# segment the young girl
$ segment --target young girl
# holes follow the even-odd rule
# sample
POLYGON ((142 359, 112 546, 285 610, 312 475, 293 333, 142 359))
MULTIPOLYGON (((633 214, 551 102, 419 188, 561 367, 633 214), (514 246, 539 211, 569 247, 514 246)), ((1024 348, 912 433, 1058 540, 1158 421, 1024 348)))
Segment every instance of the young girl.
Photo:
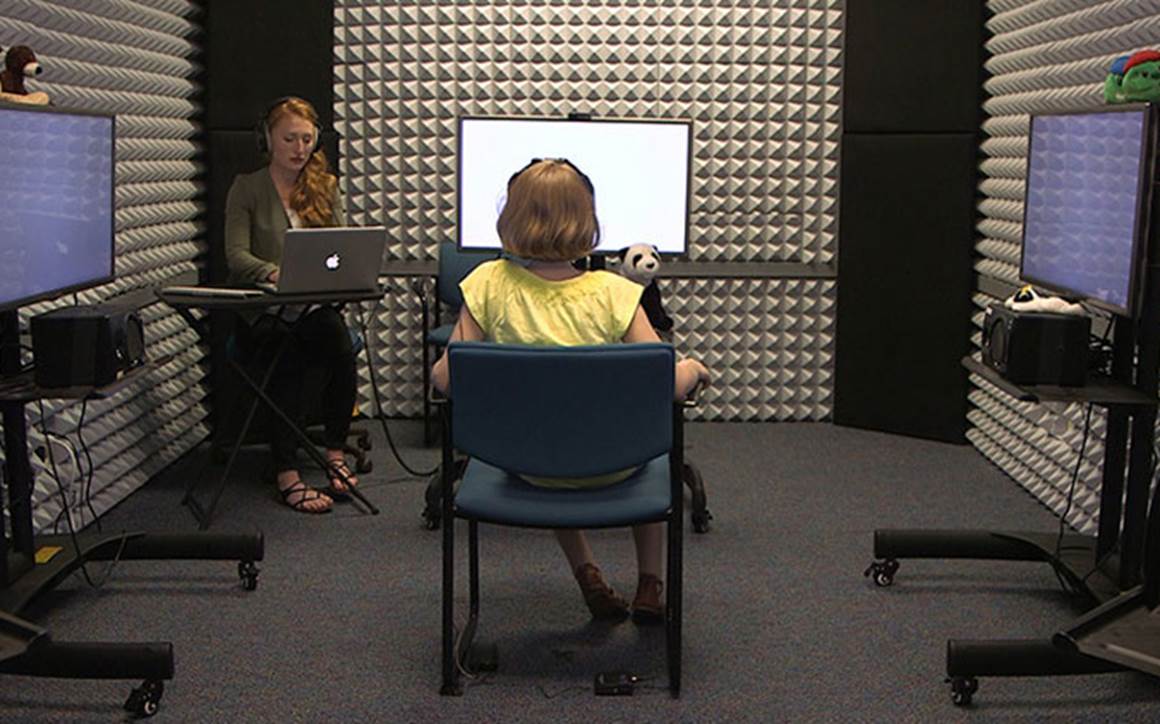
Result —
MULTIPOLYGON (((618 275, 603 271, 588 272, 575 269, 573 262, 588 255, 600 240, 591 181, 567 160, 535 160, 509 180, 507 200, 496 226, 505 252, 528 262, 526 266, 504 259, 481 264, 460 284, 465 302, 451 340, 544 345, 585 345, 660 341, 639 304, 642 287, 618 275)), ((604 580, 582 530, 556 530, 556 535, 578 582, 589 610, 595 618, 620 620, 629 614, 628 604, 604 580)), ((642 623, 662 622, 664 611, 662 593, 663 524, 653 523, 633 527, 639 575, 636 594, 632 606, 633 620, 642 623)), ((700 362, 688 358, 675 363, 676 399, 683 399, 698 382, 708 382, 709 372, 700 362)), ((584 480, 533 480, 532 484, 560 487, 590 487, 620 482, 625 473, 584 480)), ((432 375, 435 386, 446 393, 450 385, 446 352, 435 364, 432 375)))

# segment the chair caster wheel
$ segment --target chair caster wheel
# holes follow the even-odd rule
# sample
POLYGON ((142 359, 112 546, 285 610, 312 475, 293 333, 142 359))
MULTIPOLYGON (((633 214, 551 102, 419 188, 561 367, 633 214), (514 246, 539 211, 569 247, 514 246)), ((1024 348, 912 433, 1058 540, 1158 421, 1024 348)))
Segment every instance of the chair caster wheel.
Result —
POLYGON ((132 690, 123 707, 127 711, 131 712, 134 716, 143 718, 152 716, 158 711, 159 705, 164 689, 163 682, 159 680, 146 680, 140 686, 132 690))
POLYGON ((949 680, 951 684, 952 692, 952 703, 958 707, 967 706, 971 704, 973 695, 978 689, 978 680, 974 677, 954 677, 949 680))
POLYGON ((258 576, 260 570, 253 561, 243 561, 238 563, 238 574, 244 590, 249 591, 257 590, 258 576))
POLYGON ((874 583, 879 587, 887 587, 892 585, 895 574, 899 568, 899 562, 895 559, 888 559, 881 562, 876 561, 871 563, 869 567, 864 571, 864 576, 873 578, 874 583))

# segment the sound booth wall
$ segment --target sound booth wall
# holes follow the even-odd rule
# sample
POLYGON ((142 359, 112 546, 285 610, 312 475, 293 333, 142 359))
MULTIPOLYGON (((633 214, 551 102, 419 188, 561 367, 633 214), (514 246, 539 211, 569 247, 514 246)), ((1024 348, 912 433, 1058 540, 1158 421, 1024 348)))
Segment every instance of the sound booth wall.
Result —
MULTIPOLYGON (((386 225, 391 257, 434 260, 438 243, 455 239, 456 118, 462 115, 523 115, 562 117, 584 111, 598 117, 692 118, 695 126, 689 257, 696 260, 744 263, 762 261, 833 265, 836 251, 844 3, 833 0, 775 0, 767 3, 707 2, 645 2, 521 3, 493 0, 462 4, 394 3, 340 0, 335 3, 335 122, 344 142, 342 177, 352 223, 386 225)), ((676 345, 708 363, 718 375, 694 416, 703 419, 740 420, 826 419, 831 414, 835 284, 832 280, 769 277, 754 279, 661 280, 665 309, 676 321, 676 345)), ((384 385, 386 413, 413 416, 421 411, 419 311, 408 280, 395 280, 376 314, 371 348, 384 385)), ((361 397, 369 402, 369 381, 363 369, 361 397)))
MULTIPOLYGON (((1017 0, 990 0, 986 69, 990 77, 985 84, 983 139, 980 149, 980 220, 976 233, 971 348, 980 349, 984 309, 991 303, 1013 290, 1018 282, 1024 179, 1029 113, 1103 105, 1102 88, 1109 67, 1116 56, 1155 46, 1160 33, 1160 0, 1084 0, 1031 4, 1017 0)), ((974 375, 970 379, 967 439, 980 451, 1053 511, 1062 516, 1082 440, 1085 405, 1035 404, 1018 402, 974 375)), ((1066 520, 1083 533, 1096 532, 1106 421, 1103 408, 1093 409, 1092 428, 1080 466, 1075 498, 1066 520)))
MULTIPOLYGON (((116 281, 75 295, 75 301, 87 305, 137 291, 152 299, 150 289, 176 277, 196 278, 204 249, 204 160, 199 139, 200 3, 183 0, 138 0, 115 3, 25 0, 4 4, 0 21, 0 46, 29 45, 37 54, 44 73, 29 81, 29 89, 46 91, 56 106, 116 113, 116 281)), ((193 331, 170 308, 157 303, 142 309, 148 357, 163 361, 110 398, 90 401, 84 407, 83 430, 78 430, 83 407, 79 401, 44 400, 44 421, 35 405, 28 405, 29 449, 46 451, 51 444, 75 523, 79 526, 92 521, 80 491, 88 468, 73 452, 82 453, 81 433, 93 462, 92 507, 100 515, 203 439, 207 435, 203 351, 193 331), (48 441, 41 432, 43 422, 52 435, 48 441)), ((63 527, 60 497, 46 456, 30 455, 34 476, 34 527, 38 532, 63 527)), ((74 295, 21 309, 21 324, 26 327, 30 316, 74 302, 74 295)))

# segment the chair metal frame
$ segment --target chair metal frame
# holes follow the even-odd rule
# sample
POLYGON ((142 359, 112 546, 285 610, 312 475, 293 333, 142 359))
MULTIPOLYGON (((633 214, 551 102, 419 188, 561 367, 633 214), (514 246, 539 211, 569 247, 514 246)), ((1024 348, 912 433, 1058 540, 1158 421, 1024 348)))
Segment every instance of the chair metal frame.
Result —
MULTIPOLYGON (((460 677, 461 667, 471 648, 478 624, 480 605, 478 524, 482 522, 504 525, 545 529, 565 526, 527 525, 478 519, 461 514, 455 505, 457 465, 454 460, 456 432, 453 422, 454 393, 451 398, 437 400, 442 412, 442 433, 441 498, 443 525, 442 554, 442 695, 463 695, 460 677), (468 521, 469 569, 469 615, 462 634, 456 643, 454 617, 455 574, 454 567, 455 532, 454 520, 458 517, 468 521)), ((696 405, 695 399, 671 403, 671 441, 668 449, 669 507, 661 516, 591 527, 622 527, 643 523, 666 522, 667 557, 666 568, 666 608, 664 622, 666 634, 666 657, 671 697, 679 698, 681 682, 681 659, 683 572, 683 486, 684 408, 696 405)), ((454 343, 451 364, 453 377, 457 362, 454 350, 460 347, 484 346, 495 349, 501 346, 487 343, 454 343)), ((610 345, 610 349, 667 347, 671 354, 671 345, 646 344, 642 345, 610 345)), ((536 395, 535 390, 521 389, 523 394, 536 395)), ((528 348, 514 347, 519 352, 528 348)))

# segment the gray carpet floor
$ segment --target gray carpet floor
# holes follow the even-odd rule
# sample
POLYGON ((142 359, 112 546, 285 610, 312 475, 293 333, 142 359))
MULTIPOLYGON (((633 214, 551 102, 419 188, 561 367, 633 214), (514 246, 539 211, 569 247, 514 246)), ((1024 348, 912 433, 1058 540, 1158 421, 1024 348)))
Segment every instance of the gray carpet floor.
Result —
MULTIPOLYGON (((49 627, 56 640, 169 640, 176 649, 176 677, 168 683, 156 720, 181 722, 454 721, 1160 721, 1160 689, 1153 678, 1134 673, 1030 679, 983 679, 972 707, 954 708, 944 679, 946 638, 1047 638, 1083 610, 1063 593, 1048 566, 1039 563, 905 560, 893 586, 879 589, 861 575, 872 557, 872 531, 879 526, 1054 530, 1058 519, 970 448, 820 424, 696 424, 687 426, 688 454, 703 471, 714 518, 710 532, 698 536, 686 525, 684 682, 680 701, 667 695, 661 630, 592 623, 550 533, 484 527, 481 638, 499 645, 500 671, 469 682, 462 698, 439 697, 440 536, 421 525, 424 481, 401 471, 376 429, 375 471, 363 477, 363 489, 383 513, 366 516, 347 503, 325 516, 300 515, 279 504, 263 474, 264 456, 259 449, 244 454, 211 530, 265 532, 266 554, 257 591, 242 591, 232 563, 122 561, 102 589, 92 590, 77 575, 41 598, 27 616, 49 627), (594 697, 591 680, 597 672, 626 669, 645 679, 634 697, 594 697)), ((127 717, 119 707, 134 682, 82 681, 0 676, 0 719, 7 721, 118 721, 127 717)), ((206 456, 199 451, 133 495, 104 518, 105 529, 194 530, 192 516, 178 504, 185 479, 198 473, 206 456)), ((601 531, 591 540, 610 580, 629 596, 636 579, 629 532, 601 531)), ((410 466, 433 466, 439 453, 420 446, 417 423, 396 421, 390 426, 410 466)))

